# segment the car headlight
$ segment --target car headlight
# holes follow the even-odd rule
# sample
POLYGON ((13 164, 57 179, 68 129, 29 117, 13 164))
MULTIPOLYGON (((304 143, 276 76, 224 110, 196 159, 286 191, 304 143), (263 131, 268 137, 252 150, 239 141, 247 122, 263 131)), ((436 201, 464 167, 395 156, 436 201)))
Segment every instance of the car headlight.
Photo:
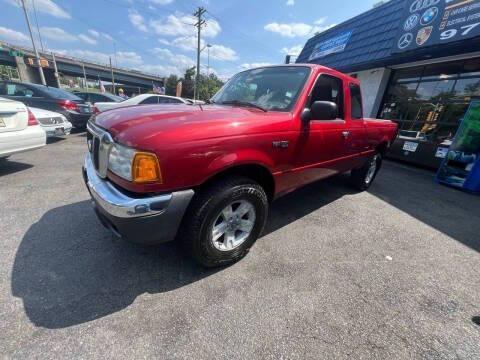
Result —
POLYGON ((147 152, 140 152, 128 147, 115 143, 114 143, 111 148, 109 156, 108 167, 110 171, 126 180, 136 183, 158 182, 162 183, 162 178, 159 165, 158 160, 155 154, 147 152))

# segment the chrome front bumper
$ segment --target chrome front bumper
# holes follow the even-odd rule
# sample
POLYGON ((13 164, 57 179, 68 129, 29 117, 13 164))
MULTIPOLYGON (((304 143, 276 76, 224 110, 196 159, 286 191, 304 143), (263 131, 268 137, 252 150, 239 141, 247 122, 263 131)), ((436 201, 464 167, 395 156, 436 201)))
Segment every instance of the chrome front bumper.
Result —
POLYGON ((130 194, 126 194, 117 188, 109 181, 98 176, 94 168, 91 155, 87 154, 83 169, 84 180, 92 198, 94 207, 103 225, 110 229, 117 235, 130 241, 148 244, 155 244, 169 241, 174 239, 186 209, 194 193, 192 189, 148 197, 134 197, 130 194))

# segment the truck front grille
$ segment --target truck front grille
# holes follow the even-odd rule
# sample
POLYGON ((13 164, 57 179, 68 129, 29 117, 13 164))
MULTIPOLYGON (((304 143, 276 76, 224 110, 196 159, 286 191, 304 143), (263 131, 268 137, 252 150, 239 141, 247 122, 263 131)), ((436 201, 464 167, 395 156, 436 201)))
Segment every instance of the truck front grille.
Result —
POLYGON ((108 158, 111 147, 113 143, 113 140, 110 134, 105 130, 97 126, 90 122, 88 122, 87 127, 87 139, 89 151, 91 154, 94 167, 98 175, 103 178, 106 178, 108 169, 108 158))

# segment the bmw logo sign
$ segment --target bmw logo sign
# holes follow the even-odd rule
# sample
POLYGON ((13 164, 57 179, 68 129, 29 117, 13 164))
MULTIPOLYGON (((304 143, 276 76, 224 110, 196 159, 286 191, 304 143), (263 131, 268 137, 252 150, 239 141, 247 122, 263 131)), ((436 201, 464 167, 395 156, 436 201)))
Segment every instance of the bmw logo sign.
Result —
POLYGON ((431 7, 425 11, 420 20, 421 25, 428 25, 433 22, 436 18, 439 12, 439 9, 436 7, 431 7))

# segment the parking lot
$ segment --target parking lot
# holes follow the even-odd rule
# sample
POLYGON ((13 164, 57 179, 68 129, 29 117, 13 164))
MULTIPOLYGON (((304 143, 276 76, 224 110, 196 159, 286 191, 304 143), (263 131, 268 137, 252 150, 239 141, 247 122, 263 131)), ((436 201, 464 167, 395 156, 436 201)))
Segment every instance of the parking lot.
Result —
POLYGON ((388 161, 367 193, 355 193, 347 186, 345 177, 338 177, 306 187, 279 200, 272 207, 266 231, 245 259, 226 269, 204 270, 183 256, 173 243, 151 248, 130 244, 117 239, 101 226, 92 210, 80 171, 86 147, 84 133, 76 133, 63 140, 52 142, 41 150, 15 155, 0 166, 0 356, 29 358, 116 357, 260 359, 273 358, 393 358, 478 359, 480 352, 480 327, 474 323, 480 312, 480 198, 435 184, 432 172, 388 161))

